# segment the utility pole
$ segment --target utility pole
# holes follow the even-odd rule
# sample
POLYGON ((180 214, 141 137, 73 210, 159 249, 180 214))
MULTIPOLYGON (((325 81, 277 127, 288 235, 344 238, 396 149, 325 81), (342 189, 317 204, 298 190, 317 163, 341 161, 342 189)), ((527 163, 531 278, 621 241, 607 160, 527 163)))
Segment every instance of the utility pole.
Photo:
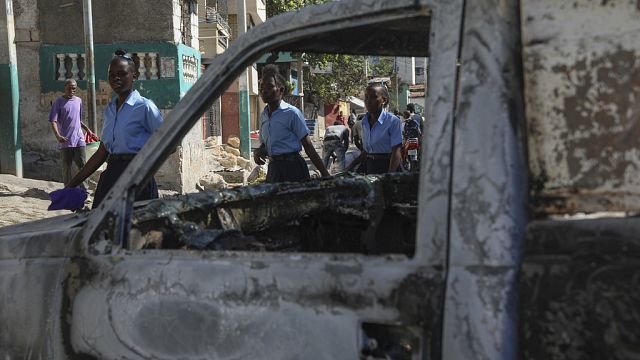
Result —
POLYGON ((0 139, 0 173, 12 174, 19 177, 23 177, 22 164, 20 122, 19 117, 19 92, 16 49, 15 44, 15 30, 12 0, 0 0, 0 95, 0 139))
POLYGON ((416 77, 415 66, 416 66, 415 57, 411 57, 411 73, 410 71, 411 77, 411 85, 415 85, 416 81, 416 77))
POLYGON ((365 76, 365 83, 368 84, 368 76, 369 78, 368 69, 368 63, 367 56, 364 56, 364 60, 365 76))
MULTIPOLYGON (((304 83, 303 78, 303 62, 301 57, 298 61, 297 65, 298 75, 298 94, 300 101, 300 109, 304 116, 304 92, 303 87, 304 83)), ((302 53, 300 56, 302 57, 302 53)))
POLYGON ((94 59, 93 27, 92 24, 92 4, 91 0, 84 0, 83 5, 84 25, 85 57, 86 61, 85 72, 85 77, 87 81, 87 99, 88 125, 92 131, 98 133, 97 125, 96 104, 95 72, 94 59))
POLYGON ((396 107, 399 111, 403 110, 400 108, 399 95, 399 88, 398 90, 399 85, 398 72, 397 61, 397 57, 394 56, 393 74, 395 75, 395 99, 396 107))
MULTIPOLYGON (((250 110, 248 88, 249 88, 248 69, 247 67, 240 76, 238 82, 239 80, 239 112, 240 144, 240 151, 242 156, 249 159, 251 150, 250 141, 250 110)), ((246 17, 246 4, 245 0, 237 0, 238 18, 238 37, 247 32, 246 31, 247 26, 246 17)))

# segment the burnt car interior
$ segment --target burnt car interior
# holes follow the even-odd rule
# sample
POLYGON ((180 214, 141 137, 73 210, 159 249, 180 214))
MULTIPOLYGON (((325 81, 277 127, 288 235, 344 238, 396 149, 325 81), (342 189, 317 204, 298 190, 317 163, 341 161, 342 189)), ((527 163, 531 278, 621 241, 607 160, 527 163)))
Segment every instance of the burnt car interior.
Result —
POLYGON ((184 195, 171 200, 153 201, 134 211, 130 236, 130 249, 187 249, 210 250, 356 253, 373 254, 396 253, 412 256, 414 252, 417 209, 418 173, 398 173, 389 175, 368 176, 348 175, 326 180, 314 180, 304 183, 263 184, 218 191, 210 191, 184 195))

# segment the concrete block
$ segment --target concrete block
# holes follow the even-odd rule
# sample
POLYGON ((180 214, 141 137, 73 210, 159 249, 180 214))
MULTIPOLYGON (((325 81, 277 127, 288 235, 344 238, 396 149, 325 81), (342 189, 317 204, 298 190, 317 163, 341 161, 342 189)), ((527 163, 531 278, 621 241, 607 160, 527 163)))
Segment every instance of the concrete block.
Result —
POLYGON ((221 175, 217 174, 210 173, 201 178, 199 182, 201 188, 208 190, 216 190, 225 189, 228 187, 226 183, 221 175))
POLYGON ((227 142, 228 145, 233 148, 238 149, 239 149, 240 143, 240 142, 239 138, 235 137, 230 137, 227 142))
POLYGON ((237 158, 232 156, 229 156, 231 157, 217 159, 219 162, 224 168, 231 169, 235 168, 237 165, 237 158))
POLYGON ((241 157, 238 157, 237 160, 237 165, 242 168, 248 171, 252 171, 255 166, 254 162, 241 157))
MULTIPOLYGON (((240 151, 236 148, 233 147, 229 145, 225 145, 224 148, 224 149, 226 152, 235 156, 240 156, 240 151)), ((236 138, 230 138, 230 140, 234 139, 238 139, 236 138)))
POLYGON ((31 41, 40 41, 40 31, 36 29, 33 29, 29 32, 31 32, 31 41))
POLYGON ((31 37, 30 30, 26 29, 15 29, 15 41, 16 43, 21 42, 29 42, 31 41, 31 37))
POLYGON ((227 171, 217 172, 216 174, 220 175, 223 178, 226 183, 231 184, 246 184, 247 178, 247 172, 244 170, 239 170, 235 171, 227 171))
POLYGON ((216 137, 210 136, 212 137, 207 137, 207 139, 205 141, 205 147, 206 149, 210 149, 219 146, 218 141, 216 137))

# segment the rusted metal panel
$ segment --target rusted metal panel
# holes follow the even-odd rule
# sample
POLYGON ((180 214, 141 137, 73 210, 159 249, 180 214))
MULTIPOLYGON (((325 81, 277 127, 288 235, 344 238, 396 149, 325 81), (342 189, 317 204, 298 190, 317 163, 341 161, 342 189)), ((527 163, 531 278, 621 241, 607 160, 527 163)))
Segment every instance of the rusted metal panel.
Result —
POLYGON ((559 188, 561 189, 552 189, 536 195, 530 203, 530 207, 534 216, 545 217, 551 214, 557 214, 574 215, 578 213, 590 213, 603 212, 603 210, 616 210, 619 212, 637 211, 640 200, 640 194, 621 191, 598 191, 590 192, 571 189, 559 188))
POLYGON ((537 221, 530 224, 527 232, 525 257, 519 279, 521 312, 519 328, 522 359, 565 359, 569 360, 588 359, 637 359, 640 355, 640 279, 640 239, 640 221, 636 218, 620 219, 577 220, 565 221, 537 221))
POLYGON ((537 0, 522 2, 523 35, 526 106, 532 191, 538 199, 536 211, 545 213, 615 210, 640 210, 640 203, 623 200, 630 194, 637 196, 640 192, 640 80, 640 13, 635 0, 619 0, 601 1, 589 0, 571 1, 537 0), (545 200, 549 198, 554 198, 550 204, 545 200))

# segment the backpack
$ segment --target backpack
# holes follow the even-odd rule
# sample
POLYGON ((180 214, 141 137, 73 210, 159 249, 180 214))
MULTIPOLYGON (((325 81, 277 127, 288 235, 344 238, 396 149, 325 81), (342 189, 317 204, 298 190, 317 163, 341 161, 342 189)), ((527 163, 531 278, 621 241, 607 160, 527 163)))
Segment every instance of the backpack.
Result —
POLYGON ((421 134, 420 128, 420 124, 416 121, 412 119, 410 119, 405 121, 403 134, 405 138, 420 138, 421 134))

